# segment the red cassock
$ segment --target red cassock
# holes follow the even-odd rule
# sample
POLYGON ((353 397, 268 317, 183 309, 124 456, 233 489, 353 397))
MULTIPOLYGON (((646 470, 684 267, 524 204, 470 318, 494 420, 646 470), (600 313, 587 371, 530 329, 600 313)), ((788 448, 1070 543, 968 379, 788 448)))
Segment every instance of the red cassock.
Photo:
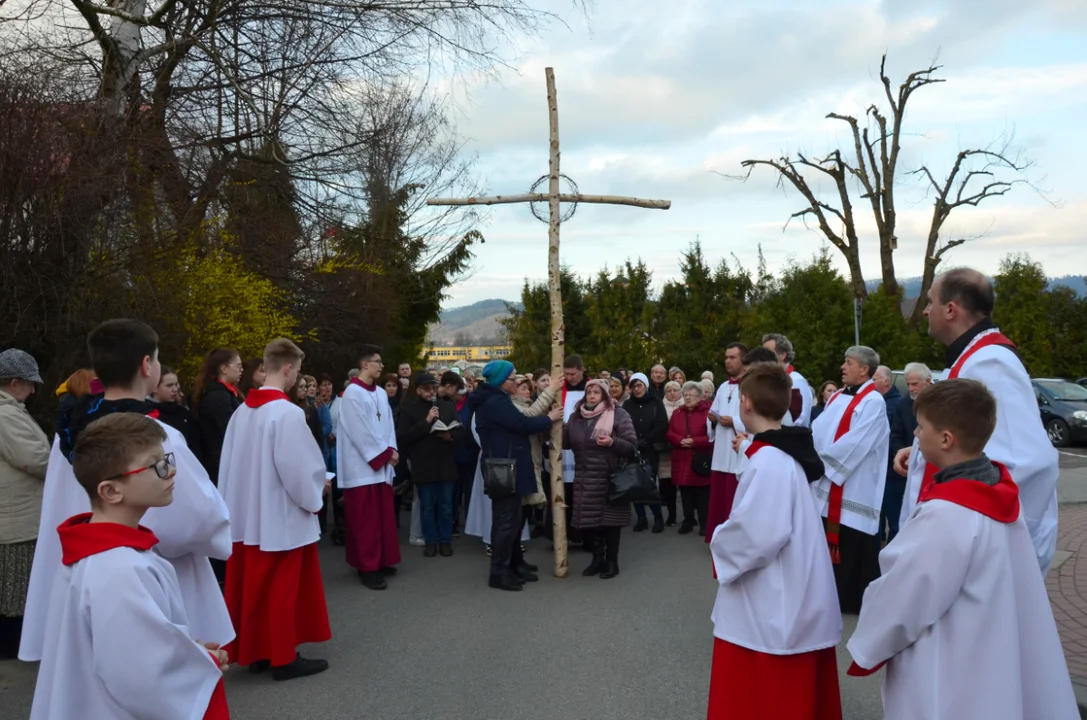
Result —
POLYGON ((708 720, 842 720, 835 647, 830 647, 811 652, 787 655, 775 655, 758 652, 715 638, 709 696, 708 720))
POLYGON ((226 647, 231 661, 243 666, 270 659, 272 666, 287 665, 295 659, 297 646, 304 643, 324 642, 331 638, 331 633, 316 543, 285 551, 271 552, 237 542, 227 566, 225 598, 238 638, 226 647))

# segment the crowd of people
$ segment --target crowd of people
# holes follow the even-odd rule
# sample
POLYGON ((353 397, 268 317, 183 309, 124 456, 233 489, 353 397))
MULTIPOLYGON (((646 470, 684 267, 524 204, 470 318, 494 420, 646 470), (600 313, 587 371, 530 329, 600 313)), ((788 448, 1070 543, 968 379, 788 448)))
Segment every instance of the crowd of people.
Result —
POLYGON ((488 551, 488 587, 517 593, 540 577, 525 557, 525 541, 551 532, 553 507, 564 513, 571 541, 588 553, 582 576, 615 579, 623 530, 696 534, 708 544, 719 589, 712 615, 715 635, 708 717, 841 718, 835 648, 841 639, 842 613, 859 614, 849 674, 867 675, 886 665, 886 717, 1079 717, 1042 579, 1055 551, 1057 459, 1038 417, 1028 377, 1012 343, 992 324, 993 290, 982 274, 958 269, 937 278, 926 301, 931 335, 947 347, 947 370, 938 384, 924 364, 906 365, 904 397, 874 348, 846 348, 839 378, 815 390, 793 365, 798 351, 783 334, 767 334, 758 348, 734 341, 722 349, 727 377, 717 386, 710 371, 691 381, 680 368, 589 370, 577 354, 565 358, 560 379, 543 369, 521 374, 506 360, 489 361, 478 373, 405 364, 386 374, 381 348, 365 345, 338 392, 332 376, 302 374, 304 353, 288 339, 272 340, 258 359, 224 348, 208 353, 186 396, 176 373, 160 364, 155 330, 136 320, 106 320, 87 337, 92 367, 75 372, 57 391, 61 404, 52 444, 23 404, 42 382, 34 357, 14 348, 0 353, 0 625, 6 652, 41 663, 32 718, 142 716, 155 702, 179 716, 228 717, 220 670, 232 662, 283 681, 323 672, 328 661, 299 655, 296 646, 332 637, 316 545, 323 536, 344 549, 346 562, 369 590, 388 589, 401 561, 400 518, 411 501, 409 543, 429 558, 453 556, 453 539, 463 532, 480 537, 488 551), (648 465, 661 501, 633 503, 612 501, 613 477, 635 460, 648 465), (561 425, 563 502, 553 504, 548 444, 561 425))

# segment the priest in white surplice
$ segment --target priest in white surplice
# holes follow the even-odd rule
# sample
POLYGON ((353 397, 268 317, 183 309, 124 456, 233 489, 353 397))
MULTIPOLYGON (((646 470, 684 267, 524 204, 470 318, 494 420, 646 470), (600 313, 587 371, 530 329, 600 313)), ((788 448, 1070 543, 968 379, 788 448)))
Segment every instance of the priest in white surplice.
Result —
POLYGON ((359 376, 351 380, 342 397, 337 459, 337 480, 344 493, 347 562, 357 571, 363 585, 376 591, 387 588, 386 577, 392 576, 401 560, 398 542, 394 504, 393 481, 394 469, 399 461, 394 420, 387 393, 376 384, 382 373, 383 366, 380 347, 364 346, 361 353, 359 376))
MULTIPOLYGON (((929 292, 925 314, 929 320, 929 334, 946 346, 947 371, 943 379, 962 377, 981 381, 997 396, 997 424, 985 450, 988 457, 1007 466, 1019 489, 1024 519, 1031 536, 1043 575, 1050 565, 1056 548, 1058 509, 1056 489, 1059 472, 1058 456, 1043 427, 1028 373, 1013 343, 998 330, 991 318, 995 301, 992 284, 984 275, 974 270, 963 268, 950 271, 936 278, 929 292)), ((900 523, 903 527, 910 518, 922 488, 931 484, 934 468, 918 450, 916 441, 912 447, 901 450, 895 459, 896 470, 908 476, 900 523)))
POLYGON ((740 415, 740 383, 744 370, 743 359, 749 349, 741 343, 733 342, 726 347, 725 358, 725 367, 728 378, 718 389, 708 414, 709 432, 714 441, 711 470, 709 510, 705 538, 709 542, 715 529, 729 517, 741 473, 746 465, 746 455, 733 448, 733 438, 745 431, 740 415))
POLYGON ((248 392, 244 405, 236 410, 228 425, 221 456, 219 489, 231 510, 233 551, 227 566, 225 594, 238 637, 227 649, 232 661, 256 671, 271 668, 274 680, 281 681, 317 674, 329 668, 326 659, 304 658, 296 652, 300 644, 328 641, 331 636, 317 546, 321 534, 316 513, 321 510, 323 497, 330 489, 321 452, 308 429, 304 413, 285 393, 296 385, 304 354, 290 339, 276 339, 267 345, 264 352, 265 385, 248 392))
POLYGON ((815 445, 826 467, 826 475, 812 486, 816 504, 825 520, 827 535, 842 613, 859 613, 864 589, 879 575, 878 558, 880 547, 878 527, 886 477, 890 431, 884 401, 871 379, 880 362, 878 354, 869 347, 857 346, 847 350, 842 368, 843 389, 831 397, 812 428, 815 445))
POLYGON ((920 501, 910 521, 880 555, 882 576, 868 587, 855 633, 846 645, 854 660, 849 675, 868 675, 887 664, 882 688, 886 720, 942 719, 967 720, 1072 720, 1080 717, 1044 583, 1038 572, 1034 547, 1025 524, 1017 486, 1007 467, 986 457, 982 450, 997 423, 997 402, 979 381, 953 378, 924 390, 916 400, 918 448, 937 469, 931 484, 921 491, 920 501))

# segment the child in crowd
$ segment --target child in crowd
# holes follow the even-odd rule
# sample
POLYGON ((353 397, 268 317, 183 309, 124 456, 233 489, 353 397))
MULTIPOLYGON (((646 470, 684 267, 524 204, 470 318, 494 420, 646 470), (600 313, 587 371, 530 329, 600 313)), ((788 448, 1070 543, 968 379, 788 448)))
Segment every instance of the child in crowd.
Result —
POLYGON ((996 425, 996 400, 982 383, 967 379, 950 379, 925 389, 913 403, 918 423, 915 433, 922 453, 938 470, 930 487, 923 487, 911 520, 879 556, 882 576, 867 587, 857 627, 847 646, 854 660, 849 675, 867 676, 886 664, 882 701, 886 719, 917 718, 1070 720, 1080 717, 1034 547, 1021 512, 1018 489, 1005 466, 989 460, 983 451, 996 425))
POLYGON ((832 566, 820 517, 808 485, 823 476, 824 468, 807 427, 782 427, 782 419, 790 408, 792 381, 779 363, 751 363, 740 385, 739 415, 753 442, 745 450, 749 463, 740 477, 729 519, 715 529, 710 546, 720 588, 712 615, 715 639, 709 698, 708 719, 741 718, 748 720, 841 720, 841 710, 835 650, 842 628, 832 566))
POLYGON ((42 657, 30 720, 68 720, 79 717, 101 720, 142 717, 224 719, 229 717, 222 679, 227 657, 217 644, 202 644, 192 636, 174 567, 153 549, 158 541, 152 532, 138 524, 148 509, 172 503, 175 473, 172 454, 164 451, 165 432, 156 421, 137 413, 119 412, 93 422, 80 435, 71 458, 76 479, 90 498, 91 512, 73 516, 58 527, 63 561, 53 588, 42 657))

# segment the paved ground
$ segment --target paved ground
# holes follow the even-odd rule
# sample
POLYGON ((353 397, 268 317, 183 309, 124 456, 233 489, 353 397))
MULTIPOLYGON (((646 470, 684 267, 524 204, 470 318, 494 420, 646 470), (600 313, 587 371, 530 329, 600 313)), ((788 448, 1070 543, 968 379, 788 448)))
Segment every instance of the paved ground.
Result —
MULTIPOLYGON (((715 592, 705 545, 691 536, 680 537, 671 528, 664 536, 624 532, 620 576, 610 581, 579 577, 588 557, 572 552, 572 577, 560 581, 548 576, 522 593, 504 593, 486 588, 486 557, 476 538, 457 540, 455 557, 426 559, 403 539, 404 563, 388 591, 377 593, 362 588, 343 562, 340 549, 322 546, 322 559, 334 639, 307 652, 329 659, 333 667, 322 676, 281 684, 232 669, 226 680, 234 720, 357 720, 493 720, 622 720, 704 718, 712 643, 709 616, 715 592)), ((1073 674, 1087 685, 1087 563, 1068 556, 1048 581, 1073 674)), ((0 720, 21 720, 28 717, 36 666, 0 661, 0 720)), ((862 679, 846 677, 848 654, 839 647, 843 709, 846 720, 867 720, 882 717, 879 695, 880 674, 862 679)), ((1063 502, 1087 501, 1087 463, 1062 456, 1062 469, 1060 493, 1063 502)), ((1087 507, 1063 506, 1060 548, 1078 552, 1087 539, 1087 507)), ((530 542, 529 559, 545 567, 550 560, 546 540, 530 542)), ((845 639, 850 635, 856 618, 846 616, 845 639)))

